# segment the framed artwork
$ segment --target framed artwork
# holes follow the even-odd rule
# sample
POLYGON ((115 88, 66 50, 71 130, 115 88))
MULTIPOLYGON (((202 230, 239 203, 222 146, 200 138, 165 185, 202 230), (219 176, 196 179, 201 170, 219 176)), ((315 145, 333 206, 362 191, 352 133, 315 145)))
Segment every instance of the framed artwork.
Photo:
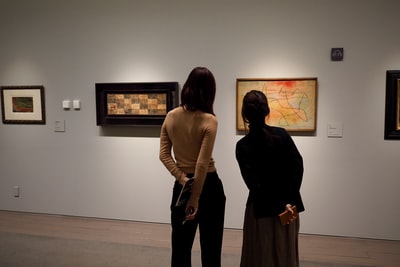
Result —
POLYGON ((386 73, 386 92, 385 115, 385 125, 384 138, 387 140, 400 139, 400 70, 388 70, 386 73))
POLYGON ((41 84, 37 86, 1 86, 1 98, 2 116, 2 120, 4 124, 45 124, 45 111, 44 88, 41 84))
POLYGON ((159 83, 96 83, 96 109, 97 125, 101 126, 112 125, 161 125, 168 111, 169 111, 178 105, 179 96, 178 91, 179 86, 177 82, 163 82, 159 83))
POLYGON ((236 126, 238 131, 242 131, 247 128, 241 116, 242 102, 246 93, 252 90, 258 90, 263 92, 267 97, 270 109, 270 114, 266 119, 266 123, 272 126, 282 127, 291 132, 314 132, 316 128, 317 102, 317 78, 295 78, 273 79, 252 79, 242 78, 237 80, 236 126))

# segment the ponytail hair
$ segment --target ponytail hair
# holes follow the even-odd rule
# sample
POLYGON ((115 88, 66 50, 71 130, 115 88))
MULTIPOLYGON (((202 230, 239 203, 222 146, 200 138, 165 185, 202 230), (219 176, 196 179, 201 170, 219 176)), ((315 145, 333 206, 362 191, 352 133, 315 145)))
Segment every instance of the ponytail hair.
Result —
POLYGON ((244 122, 249 124, 260 125, 265 125, 265 117, 269 115, 270 109, 268 103, 267 98, 263 92, 256 90, 252 90, 246 94, 243 99, 243 102, 241 114, 244 122))

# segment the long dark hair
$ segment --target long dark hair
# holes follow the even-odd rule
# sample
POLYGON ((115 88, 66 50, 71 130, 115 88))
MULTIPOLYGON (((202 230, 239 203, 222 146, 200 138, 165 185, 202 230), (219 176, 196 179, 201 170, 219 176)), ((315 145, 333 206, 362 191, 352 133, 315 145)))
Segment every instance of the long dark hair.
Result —
POLYGON ((214 76, 210 70, 204 67, 195 67, 190 73, 186 81, 183 86, 181 94, 181 106, 185 107, 188 110, 194 111, 198 110, 215 115, 213 110, 213 106, 215 98, 216 92, 216 84, 214 76))

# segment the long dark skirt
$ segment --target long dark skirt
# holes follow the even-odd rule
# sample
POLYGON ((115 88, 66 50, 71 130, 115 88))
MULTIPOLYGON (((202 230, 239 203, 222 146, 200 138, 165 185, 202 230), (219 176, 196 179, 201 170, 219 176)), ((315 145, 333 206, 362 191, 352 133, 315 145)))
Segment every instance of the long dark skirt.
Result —
POLYGON ((299 218, 295 221, 288 225, 281 225, 278 215, 274 217, 255 218, 253 214, 253 205, 246 206, 244 221, 242 253, 240 267, 299 267, 298 239, 299 227, 299 218))

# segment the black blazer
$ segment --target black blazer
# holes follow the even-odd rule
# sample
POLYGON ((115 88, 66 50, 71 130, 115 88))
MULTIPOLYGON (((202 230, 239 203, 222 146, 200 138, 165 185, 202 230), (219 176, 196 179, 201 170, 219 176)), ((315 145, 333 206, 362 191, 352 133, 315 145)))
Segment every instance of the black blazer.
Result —
POLYGON ((303 175, 303 159, 294 142, 286 130, 282 128, 265 125, 261 127, 250 127, 250 132, 236 143, 236 158, 238 162, 243 179, 249 190, 249 195, 247 201, 247 205, 253 202, 254 210, 255 217, 264 217, 275 216, 284 211, 286 204, 296 205, 298 212, 304 211, 304 207, 300 192, 303 175), (271 139, 266 140, 263 129, 266 129, 270 134, 271 139))

